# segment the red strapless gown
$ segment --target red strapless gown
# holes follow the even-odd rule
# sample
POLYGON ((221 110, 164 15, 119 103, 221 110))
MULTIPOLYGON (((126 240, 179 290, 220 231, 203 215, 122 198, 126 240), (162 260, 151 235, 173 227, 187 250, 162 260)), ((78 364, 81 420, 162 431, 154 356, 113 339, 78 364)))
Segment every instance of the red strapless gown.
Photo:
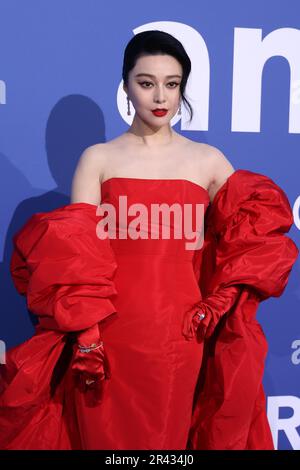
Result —
MULTIPOLYGON (((185 449, 191 421, 193 397, 201 363, 203 344, 186 340, 182 334, 182 324, 184 312, 202 297, 193 265, 195 250, 185 250, 186 239, 150 239, 150 224, 147 232, 148 239, 119 239, 120 226, 117 226, 117 239, 110 239, 118 267, 114 281, 118 295, 114 303, 118 313, 102 323, 103 339, 113 374, 106 386, 106 393, 102 405, 96 408, 86 406, 83 394, 74 389, 77 414, 82 441, 85 448, 94 449, 185 449)), ((127 178, 112 178, 101 184, 102 200, 101 204, 110 203, 116 207, 117 221, 119 217, 118 204, 119 196, 127 195, 127 206, 137 203, 144 203, 150 215, 151 203, 181 204, 203 204, 204 212, 210 202, 207 191, 198 185, 185 180, 154 180, 127 178)))
MULTIPOLYGON (((299 251, 294 242, 286 235, 293 223, 292 209, 284 192, 275 182, 266 176, 239 168, 232 174, 218 191, 211 205, 206 189, 187 180, 143 179, 115 177, 103 182, 101 204, 112 203, 119 221, 119 197, 123 195, 129 209, 135 203, 142 203, 150 215, 154 203, 172 205, 177 203, 182 210, 190 204, 193 209, 191 220, 196 221, 196 208, 198 203, 205 214, 205 242, 202 248, 186 249, 190 234, 175 239, 172 227, 174 220, 148 218, 149 225, 141 227, 143 238, 120 238, 119 234, 124 232, 124 221, 117 226, 116 235, 100 241, 94 228, 99 220, 94 205, 83 203, 70 204, 47 213, 36 213, 14 237, 15 248, 11 262, 11 272, 17 291, 26 297, 29 310, 40 318, 34 337, 6 352, 7 364, 0 367, 0 449, 197 449, 201 450, 240 449, 273 449, 273 443, 266 413, 265 397, 262 382, 267 346, 266 338, 256 318, 258 303, 283 293, 299 251), (102 402, 98 403, 75 387, 72 375, 72 334, 100 323, 104 345, 110 365, 111 378, 104 381, 102 402), (208 308, 214 309, 215 335, 202 341, 186 341, 182 331, 182 322, 203 298, 208 308), (162 239, 162 230, 169 227, 171 236, 162 239), (228 294, 236 291, 236 298, 228 303, 228 294), (157 240, 150 236, 152 227, 158 236, 157 240)), ((128 222, 138 216, 138 212, 128 217, 128 222)), ((201 223, 192 228, 202 231, 201 223)))

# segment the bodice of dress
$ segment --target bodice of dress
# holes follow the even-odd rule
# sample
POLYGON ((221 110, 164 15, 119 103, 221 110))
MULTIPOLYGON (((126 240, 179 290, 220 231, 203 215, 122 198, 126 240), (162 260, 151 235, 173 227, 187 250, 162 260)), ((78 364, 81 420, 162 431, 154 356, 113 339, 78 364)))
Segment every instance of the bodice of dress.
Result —
POLYGON ((109 233, 112 248, 117 255, 123 253, 133 255, 158 255, 167 259, 193 260, 195 252, 199 252, 203 246, 204 232, 204 215, 210 202, 208 191, 199 185, 188 180, 180 179, 149 179, 122 177, 112 177, 101 183, 101 205, 105 210, 112 206, 112 224, 109 233))

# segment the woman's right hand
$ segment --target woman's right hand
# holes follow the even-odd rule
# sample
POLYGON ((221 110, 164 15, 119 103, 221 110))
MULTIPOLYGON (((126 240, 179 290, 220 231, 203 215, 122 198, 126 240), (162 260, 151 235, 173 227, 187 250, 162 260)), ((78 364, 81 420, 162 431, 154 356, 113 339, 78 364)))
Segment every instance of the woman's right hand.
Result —
POLYGON ((102 385, 103 380, 109 379, 111 375, 110 366, 104 347, 100 332, 100 329, 98 323, 78 334, 71 367, 80 389, 85 392, 87 389, 96 388, 102 385))
POLYGON ((102 341, 93 348, 87 352, 80 348, 78 344, 75 345, 75 352, 72 363, 72 369, 75 375, 81 390, 84 391, 91 388, 95 388, 100 385, 102 381, 110 378, 110 366, 104 348, 103 342, 102 341))

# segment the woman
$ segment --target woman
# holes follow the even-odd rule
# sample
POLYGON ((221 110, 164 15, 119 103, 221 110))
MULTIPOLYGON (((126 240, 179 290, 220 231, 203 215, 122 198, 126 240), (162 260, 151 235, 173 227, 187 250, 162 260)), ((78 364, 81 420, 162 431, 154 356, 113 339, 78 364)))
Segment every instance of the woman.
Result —
POLYGON ((264 361, 267 350, 266 340, 255 315, 259 302, 283 292, 299 250, 285 234, 293 223, 290 205, 284 192, 268 177, 245 170, 235 170, 225 156, 214 147, 187 139, 172 130, 169 122, 183 102, 192 110, 184 94, 191 63, 181 43, 169 34, 159 31, 146 31, 135 36, 127 45, 124 56, 123 77, 129 113, 131 101, 136 112, 131 126, 124 134, 105 144, 99 144, 86 149, 81 158, 73 179, 71 204, 50 212, 35 214, 14 237, 15 250, 11 261, 11 272, 18 292, 26 296, 29 309, 39 317, 39 325, 33 338, 11 350, 1 376, 0 417, 0 448, 9 449, 273 449, 273 443, 266 415, 262 380, 264 361), (159 204, 177 209, 178 218, 154 218, 153 206, 159 204), (170 235, 171 229, 179 228, 189 228, 179 237, 170 235), (198 244, 192 246, 190 234, 196 237, 198 244), (201 213, 196 225, 188 225, 201 213), (166 227, 169 231, 165 237, 160 234, 166 227))

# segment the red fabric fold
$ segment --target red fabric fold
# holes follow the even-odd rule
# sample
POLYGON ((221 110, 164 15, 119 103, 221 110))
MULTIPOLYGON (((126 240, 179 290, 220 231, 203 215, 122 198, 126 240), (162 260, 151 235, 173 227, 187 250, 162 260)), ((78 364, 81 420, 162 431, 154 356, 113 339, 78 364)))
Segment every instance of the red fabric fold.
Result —
MULTIPOLYGON (((77 203, 64 206, 50 212, 34 214, 14 237, 14 250, 11 260, 11 272, 14 284, 19 293, 26 296, 29 310, 38 316, 39 324, 33 337, 7 352, 5 365, 0 366, 0 449, 81 449, 75 417, 69 398, 68 390, 74 386, 72 364, 77 335, 91 336, 100 322, 116 312, 113 302, 117 294, 113 280, 117 265, 109 239, 98 239, 96 229, 99 218, 97 214, 97 206, 85 203, 77 203)), ((91 368, 99 374, 99 367, 105 373, 104 366, 107 367, 103 348, 85 360, 80 362, 80 373, 91 368)), ((74 368, 79 364, 75 361, 74 368)))
POLYGON ((290 272, 299 252, 298 248, 292 239, 286 235, 293 223, 293 213, 288 199, 284 191, 269 177, 246 170, 240 169, 231 175, 217 193, 211 206, 208 210, 206 226, 207 230, 206 237, 213 245, 214 256, 213 277, 201 276, 207 294, 212 293, 221 287, 242 284, 250 286, 259 297, 260 301, 272 296, 277 297, 282 294, 286 286, 290 272))
POLYGON ((111 248, 109 238, 101 239, 97 238, 96 227, 100 219, 96 214, 97 206, 85 203, 77 203, 61 207, 51 212, 35 214, 13 238, 15 248, 11 261, 11 273, 16 288, 20 294, 26 295, 28 308, 33 313, 39 316, 40 325, 48 329, 54 329, 67 332, 80 330, 90 327, 116 311, 112 301, 116 293, 113 279, 117 266, 113 252, 111 248))
POLYGON ((207 213, 205 238, 200 279, 200 286, 203 298, 195 308, 200 306, 210 313, 215 320, 215 334, 205 340, 203 360, 194 401, 194 407, 189 439, 188 448, 212 450, 227 449, 235 450, 256 449, 274 449, 266 413, 265 398, 262 383, 265 359, 267 352, 267 342, 262 329, 256 318, 256 313, 259 302, 271 296, 278 296, 282 294, 288 281, 288 277, 299 253, 297 246, 286 234, 290 229, 293 222, 292 211, 287 197, 282 189, 267 176, 241 169, 232 173, 217 193, 207 213), (236 289, 230 297, 230 291, 236 289))

